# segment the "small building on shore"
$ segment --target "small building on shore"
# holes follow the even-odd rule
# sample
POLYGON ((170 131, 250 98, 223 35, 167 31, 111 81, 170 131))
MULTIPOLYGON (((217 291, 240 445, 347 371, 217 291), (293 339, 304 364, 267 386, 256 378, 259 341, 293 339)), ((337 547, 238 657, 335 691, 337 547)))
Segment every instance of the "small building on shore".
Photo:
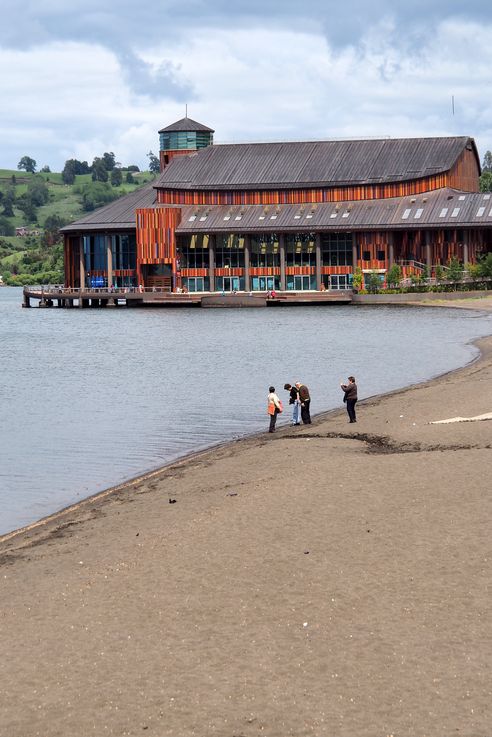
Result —
POLYGON ((160 130, 160 174, 155 182, 120 199, 63 228, 65 243, 65 282, 67 287, 111 286, 157 288, 171 291, 216 292, 300 291, 350 288, 355 270, 374 275, 384 282, 386 271, 395 263, 400 265, 404 275, 432 275, 437 266, 445 268, 453 258, 466 265, 492 249, 492 194, 479 192, 480 161, 474 140, 466 136, 452 137, 232 144, 213 144, 213 130, 187 117, 160 130))

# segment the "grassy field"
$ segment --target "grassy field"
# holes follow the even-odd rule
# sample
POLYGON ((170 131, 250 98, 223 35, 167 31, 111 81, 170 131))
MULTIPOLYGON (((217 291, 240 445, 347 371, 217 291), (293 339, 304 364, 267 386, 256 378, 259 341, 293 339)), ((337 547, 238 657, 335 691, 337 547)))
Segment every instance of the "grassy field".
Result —
MULTIPOLYGON (((48 244, 46 240, 44 230, 48 218, 56 217, 62 225, 74 221, 87 214, 87 207, 84 207, 83 192, 93 186, 91 174, 77 175, 74 184, 68 185, 63 182, 61 173, 53 172, 42 172, 34 174, 16 170, 0 169, 0 275, 5 283, 16 284, 33 283, 33 281, 61 281, 63 268, 61 239, 56 243, 48 244), (32 218, 28 219, 25 212, 21 207, 35 178, 42 178, 46 185, 48 196, 47 203, 35 207, 32 218), (9 216, 5 210, 5 197, 14 192, 13 215, 9 216), (15 228, 28 227, 32 234, 27 237, 14 236, 15 228)), ((134 183, 126 183, 126 171, 122 170, 123 184, 115 188, 109 183, 104 186, 110 198, 123 196, 154 180, 156 176, 148 172, 132 172, 134 183)))

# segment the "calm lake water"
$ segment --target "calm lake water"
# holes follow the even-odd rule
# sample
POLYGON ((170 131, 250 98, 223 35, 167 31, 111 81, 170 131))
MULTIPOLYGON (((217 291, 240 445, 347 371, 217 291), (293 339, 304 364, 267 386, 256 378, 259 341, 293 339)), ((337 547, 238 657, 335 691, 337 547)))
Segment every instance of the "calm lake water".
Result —
MULTIPOLYGON (((357 376, 361 398, 424 380, 469 362, 478 352, 468 341, 492 332, 492 316, 473 312, 431 308, 330 306, 232 310, 189 309, 99 310, 21 309, 22 290, 13 288, 0 288, 0 384, 2 436, 0 446, 0 534, 29 523, 107 487, 190 452, 267 427, 266 397, 269 384, 275 385, 282 400, 288 399, 282 384, 302 379, 311 389, 313 413, 342 405, 339 384, 349 373, 357 376)), ((278 424, 289 421, 286 412, 278 424)))

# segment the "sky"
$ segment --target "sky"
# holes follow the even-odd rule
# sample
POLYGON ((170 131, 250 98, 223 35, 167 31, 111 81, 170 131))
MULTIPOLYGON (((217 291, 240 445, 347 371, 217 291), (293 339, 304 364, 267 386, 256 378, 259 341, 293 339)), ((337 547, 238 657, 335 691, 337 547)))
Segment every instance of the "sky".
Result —
POLYGON ((158 129, 184 117, 186 104, 189 117, 215 129, 215 143, 346 138, 469 135, 475 138, 481 157, 492 145, 492 3, 488 0, 370 0, 278 0, 118 0, 0 0, 2 22, 0 28, 0 168, 15 168, 24 154, 58 172, 69 158, 91 161, 106 151, 114 152, 118 162, 146 167, 148 151, 159 152, 158 129))

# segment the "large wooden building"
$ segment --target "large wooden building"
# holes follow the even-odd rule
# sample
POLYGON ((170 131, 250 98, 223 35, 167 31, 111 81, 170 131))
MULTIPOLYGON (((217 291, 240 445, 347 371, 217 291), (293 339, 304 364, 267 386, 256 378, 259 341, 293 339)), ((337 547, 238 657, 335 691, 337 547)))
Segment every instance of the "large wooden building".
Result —
POLYGON ((474 140, 468 137, 328 141, 213 145, 213 130, 186 117, 159 131, 161 172, 158 180, 64 228, 66 286, 137 286, 194 291, 239 291, 344 289, 350 287, 355 268, 360 267, 364 273, 377 273, 382 281, 393 262, 401 265, 404 273, 431 273, 437 265, 446 266, 453 257, 466 264, 492 249, 492 194, 479 192, 480 163, 474 140))

